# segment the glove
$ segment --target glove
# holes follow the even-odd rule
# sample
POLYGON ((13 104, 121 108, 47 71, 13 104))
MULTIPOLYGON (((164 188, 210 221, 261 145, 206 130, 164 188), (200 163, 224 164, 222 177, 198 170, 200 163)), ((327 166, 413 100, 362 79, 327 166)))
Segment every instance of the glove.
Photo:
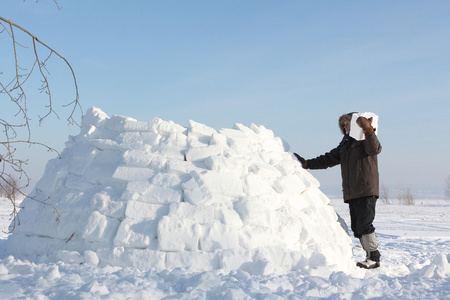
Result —
POLYGON ((303 168, 306 169, 308 168, 308 164, 306 160, 302 157, 296 153, 294 153, 295 157, 300 161, 303 168))
POLYGON ((363 117, 359 117, 356 121, 357 124, 363 129, 363 133, 365 134, 373 132, 374 130, 371 124, 373 119, 372 117, 368 119, 367 119, 363 117))

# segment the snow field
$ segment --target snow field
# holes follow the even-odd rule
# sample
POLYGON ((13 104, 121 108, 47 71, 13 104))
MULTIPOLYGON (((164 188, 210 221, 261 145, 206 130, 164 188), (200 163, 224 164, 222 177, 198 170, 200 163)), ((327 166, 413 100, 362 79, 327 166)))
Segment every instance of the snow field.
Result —
MULTIPOLYGON (((442 200, 420 200, 413 206, 377 204, 377 213, 376 224, 382 259, 381 268, 374 270, 363 270, 355 267, 349 273, 338 271, 330 273, 320 269, 311 269, 307 272, 297 271, 280 274, 254 275, 242 270, 235 270, 225 274, 219 270, 190 272, 180 268, 158 272, 154 270, 142 271, 135 268, 105 265, 101 266, 89 259, 97 257, 95 252, 85 251, 82 264, 65 262, 69 261, 69 257, 51 262, 33 262, 6 254, 6 234, 0 240, 0 299, 28 298, 37 299, 128 299, 165 299, 169 298, 182 299, 372 299, 450 299, 450 224, 448 217, 450 213, 450 204, 442 200), (445 277, 439 270, 446 270, 445 277)), ((341 216, 348 221, 348 209, 341 199, 331 199, 332 205, 341 216)), ((10 211, 7 202, 0 201, 2 229, 7 227, 10 211)), ((363 250, 358 247, 359 243, 353 238, 355 260, 363 258, 363 250)))
POLYGON ((341 226, 328 198, 319 189, 319 184, 292 156, 284 142, 263 126, 235 124, 234 128, 217 130, 191 120, 187 128, 172 122, 155 118, 148 122, 141 122, 128 117, 116 116, 109 117, 98 108, 90 108, 84 117, 80 134, 69 138, 60 159, 50 160, 43 176, 34 189, 32 196, 55 206, 61 217, 50 207, 25 198, 20 214, 21 224, 8 241, 8 250, 16 256, 41 261, 60 261, 68 263, 87 263, 100 266, 132 267, 142 271, 155 270, 159 272, 179 268, 192 272, 219 270, 224 273, 239 270, 254 274, 267 274, 320 269, 348 271, 353 265, 350 237, 341 226))

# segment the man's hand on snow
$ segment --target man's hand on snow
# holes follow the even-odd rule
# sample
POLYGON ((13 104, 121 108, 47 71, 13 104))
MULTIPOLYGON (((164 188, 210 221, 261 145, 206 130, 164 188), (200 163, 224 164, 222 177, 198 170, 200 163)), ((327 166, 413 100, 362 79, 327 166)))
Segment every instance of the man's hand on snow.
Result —
POLYGON ((308 168, 308 164, 306 160, 302 157, 296 153, 294 153, 295 157, 301 162, 303 168, 306 169, 308 168))

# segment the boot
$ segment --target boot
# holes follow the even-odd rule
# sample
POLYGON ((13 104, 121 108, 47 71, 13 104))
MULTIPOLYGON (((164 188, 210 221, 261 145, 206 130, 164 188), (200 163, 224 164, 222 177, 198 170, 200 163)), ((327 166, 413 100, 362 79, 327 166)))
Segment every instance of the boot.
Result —
POLYGON ((381 256, 378 250, 371 252, 365 260, 361 262, 358 262, 357 265, 359 267, 367 269, 371 269, 378 268, 380 265, 380 256, 381 256))
POLYGON ((375 233, 374 232, 369 234, 363 235, 360 239, 361 244, 363 248, 366 252, 366 260, 361 262, 358 262, 356 266, 367 269, 371 269, 378 268, 380 265, 380 253, 377 248, 378 248, 378 246, 375 233))

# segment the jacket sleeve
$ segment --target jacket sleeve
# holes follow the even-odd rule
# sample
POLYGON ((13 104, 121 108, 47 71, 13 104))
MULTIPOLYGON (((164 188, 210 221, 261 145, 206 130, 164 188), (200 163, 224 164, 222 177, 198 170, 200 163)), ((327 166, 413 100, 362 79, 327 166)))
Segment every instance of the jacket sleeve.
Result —
POLYGON ((377 136, 374 132, 372 132, 365 135, 365 140, 363 141, 364 147, 364 151, 368 154, 366 155, 373 156, 377 155, 381 152, 382 148, 377 136))
POLYGON ((330 151, 313 159, 311 159, 307 160, 308 165, 308 169, 325 169, 340 164, 340 153, 339 146, 330 151))

